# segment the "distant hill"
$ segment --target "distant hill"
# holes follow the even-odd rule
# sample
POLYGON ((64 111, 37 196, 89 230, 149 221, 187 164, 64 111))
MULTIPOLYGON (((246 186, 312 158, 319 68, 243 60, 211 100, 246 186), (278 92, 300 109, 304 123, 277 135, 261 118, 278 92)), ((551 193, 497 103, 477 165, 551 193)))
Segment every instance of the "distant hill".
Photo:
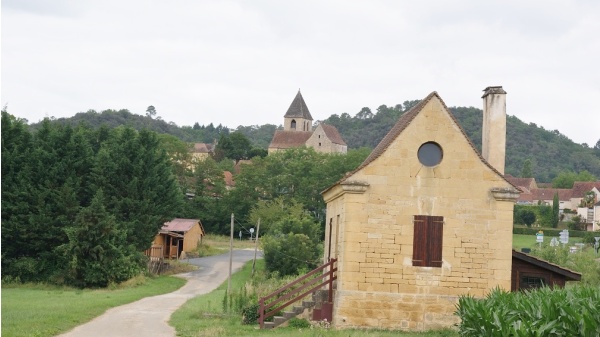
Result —
MULTIPOLYGON (((533 174, 538 182, 550 182, 559 172, 568 170, 578 172, 586 170, 600 179, 600 139, 594 149, 575 143, 557 130, 549 131, 533 123, 527 124, 514 116, 507 116, 507 127, 506 173, 520 178, 524 163, 528 158, 531 162, 533 174)), ((374 114, 368 108, 364 108, 353 117, 346 113, 339 116, 334 114, 324 121, 337 127, 347 143, 349 148, 355 148, 363 146, 372 148, 377 145, 401 115, 415 105, 419 101, 406 101, 403 105, 399 104, 393 107, 380 106, 374 114)), ((451 111, 475 146, 481 152, 481 141, 483 110, 472 107, 449 107, 451 111)))
MULTIPOLYGON (((519 177, 525 161, 529 159, 532 165, 532 172, 538 182, 550 182, 559 172, 568 170, 578 172, 586 170, 600 179, 600 140, 593 149, 575 143, 557 130, 547 130, 532 123, 526 124, 514 116, 507 116, 507 144, 506 173, 519 177)), ((170 134, 186 142, 212 142, 219 138, 219 134, 239 131, 249 138, 255 147, 267 149, 275 130, 282 127, 271 124, 247 126, 240 126, 236 129, 230 129, 219 124, 216 128, 212 123, 208 125, 180 126, 155 118, 133 114, 126 109, 97 112, 92 110, 67 118, 54 119, 53 122, 76 125, 82 122, 94 128, 103 124, 112 127, 124 125, 137 129, 149 129, 157 132, 170 134)), ((374 113, 368 108, 363 108, 354 117, 346 113, 332 115, 323 122, 336 126, 350 149, 362 147, 374 148, 391 128, 402 114, 418 103, 417 99, 390 107, 381 104, 374 113)), ((482 110, 474 107, 450 107, 450 109, 476 147, 481 151, 482 110)), ((30 126, 35 130, 37 123, 30 126)))

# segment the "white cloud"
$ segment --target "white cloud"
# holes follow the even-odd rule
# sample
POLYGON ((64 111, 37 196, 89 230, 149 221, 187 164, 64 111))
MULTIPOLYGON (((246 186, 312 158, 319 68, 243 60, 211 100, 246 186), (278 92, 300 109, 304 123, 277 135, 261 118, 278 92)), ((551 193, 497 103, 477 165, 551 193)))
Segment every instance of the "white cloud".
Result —
POLYGON ((437 90, 449 106, 481 106, 481 90, 489 85, 503 85, 508 92, 508 112, 528 123, 533 122, 548 129, 557 129, 575 141, 593 145, 600 137, 600 119, 595 103, 600 94, 596 56, 600 54, 600 40, 595 36, 600 30, 600 6, 594 1, 505 1, 501 2, 455 1, 400 2, 394 1, 314 1, 292 2, 270 1, 71 1, 11 0, 2 2, 2 104, 8 103, 9 112, 33 121, 49 116, 71 116, 80 111, 126 108, 142 115, 148 105, 154 105, 162 118, 183 125, 218 123, 229 126, 278 123, 300 87, 314 118, 323 119, 334 113, 357 113, 364 105, 375 109, 382 104, 391 105, 422 97, 437 90))

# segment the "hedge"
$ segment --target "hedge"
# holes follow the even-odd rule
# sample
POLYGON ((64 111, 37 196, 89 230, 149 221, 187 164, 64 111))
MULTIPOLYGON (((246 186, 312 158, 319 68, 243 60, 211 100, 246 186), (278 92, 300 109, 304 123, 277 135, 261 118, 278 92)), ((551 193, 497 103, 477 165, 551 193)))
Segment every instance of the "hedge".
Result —
MULTIPOLYGON (((546 228, 537 228, 517 227, 513 227, 513 234, 535 235, 541 230, 544 234, 546 236, 559 237, 562 230, 558 229, 546 228)), ((587 232, 583 231, 569 230, 569 237, 584 237, 587 232)))

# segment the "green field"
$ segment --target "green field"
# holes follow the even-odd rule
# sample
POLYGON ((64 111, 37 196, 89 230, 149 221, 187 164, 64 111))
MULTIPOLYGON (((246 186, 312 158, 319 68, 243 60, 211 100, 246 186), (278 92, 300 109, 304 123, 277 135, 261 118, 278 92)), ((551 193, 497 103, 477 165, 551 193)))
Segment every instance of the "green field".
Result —
POLYGON ((185 279, 169 276, 162 276, 153 278, 139 277, 113 289, 84 290, 71 288, 42 285, 3 285, 1 293, 1 313, 2 317, 1 330, 2 336, 22 337, 38 337, 53 336, 69 330, 98 316, 110 308, 136 301, 142 298, 172 292, 185 284, 185 279))
MULTIPOLYGON (((513 234, 513 248, 519 252, 522 248, 533 248, 540 245, 536 241, 536 237, 537 236, 533 235, 513 234)), ((576 237, 570 237, 569 240, 569 245, 576 243, 582 242, 582 238, 576 237)), ((552 237, 544 235, 544 244, 549 244, 552 238, 552 237)))

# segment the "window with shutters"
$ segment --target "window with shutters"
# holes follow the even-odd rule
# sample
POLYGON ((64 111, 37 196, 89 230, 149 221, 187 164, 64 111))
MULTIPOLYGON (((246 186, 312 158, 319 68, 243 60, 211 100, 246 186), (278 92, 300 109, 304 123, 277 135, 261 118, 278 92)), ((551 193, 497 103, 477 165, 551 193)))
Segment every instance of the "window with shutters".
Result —
POLYGON ((443 228, 443 216, 436 216, 414 215, 414 222, 413 255, 413 266, 436 267, 442 267, 442 250, 443 228))

